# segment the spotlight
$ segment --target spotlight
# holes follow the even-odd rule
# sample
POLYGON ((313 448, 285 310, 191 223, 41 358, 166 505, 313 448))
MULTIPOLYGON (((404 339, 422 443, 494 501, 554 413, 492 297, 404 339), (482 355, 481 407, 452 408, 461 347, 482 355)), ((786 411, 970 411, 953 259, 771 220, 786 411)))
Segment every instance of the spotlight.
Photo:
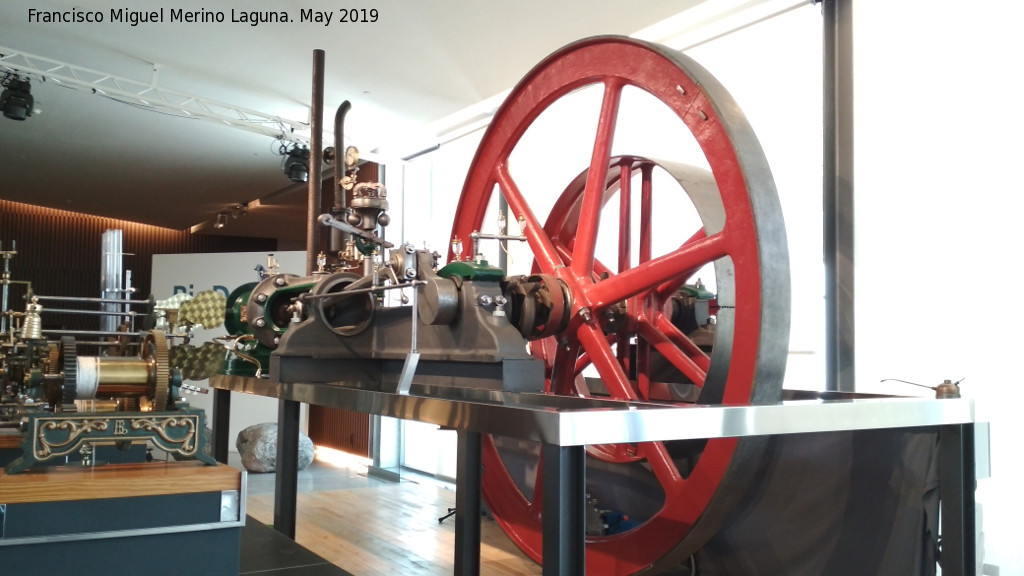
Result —
POLYGON ((9 119, 22 121, 31 116, 34 103, 34 100, 30 93, 30 84, 28 79, 22 80, 16 76, 8 76, 2 84, 5 88, 0 96, 0 107, 2 107, 3 115, 9 119))
POLYGON ((217 214, 216 219, 214 224, 214 228, 219 229, 223 228, 227 221, 228 216, 227 213, 222 212, 217 214))
POLYGON ((308 181, 310 152, 306 147, 299 148, 298 146, 294 146, 286 154, 282 163, 282 169, 285 175, 293 182, 304 183, 308 181))

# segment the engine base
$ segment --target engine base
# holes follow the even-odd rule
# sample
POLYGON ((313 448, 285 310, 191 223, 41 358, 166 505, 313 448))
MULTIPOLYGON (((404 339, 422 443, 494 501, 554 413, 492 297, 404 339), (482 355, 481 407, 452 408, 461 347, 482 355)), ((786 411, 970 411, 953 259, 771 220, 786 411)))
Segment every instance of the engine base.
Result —
MULTIPOLYGON (((498 282, 466 281, 460 286, 459 313, 453 324, 433 325, 417 323, 415 351, 421 355, 413 382, 419 385, 471 388, 517 392, 542 392, 544 388, 544 364, 527 353, 522 337, 498 308, 479 303, 491 301, 502 294, 498 282)), ((396 389, 406 358, 413 349, 412 338, 414 331, 409 307, 376 309, 369 327, 356 334, 342 335, 314 316, 285 332, 270 360, 270 372, 278 382, 339 383, 372 390, 392 392, 396 389)))

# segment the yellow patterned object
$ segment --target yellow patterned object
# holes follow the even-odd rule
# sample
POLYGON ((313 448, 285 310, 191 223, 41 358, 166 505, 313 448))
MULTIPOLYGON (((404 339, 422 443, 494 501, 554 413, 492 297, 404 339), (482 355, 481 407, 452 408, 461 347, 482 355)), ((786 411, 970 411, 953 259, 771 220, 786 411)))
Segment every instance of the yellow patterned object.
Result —
POLYGON ((220 373, 223 367, 225 354, 225 348, 217 343, 206 343, 198 347, 186 344, 174 346, 170 350, 170 364, 180 370, 182 379, 187 380, 204 380, 215 374, 220 373))
POLYGON ((226 309, 226 297, 219 292, 210 290, 201 292, 191 299, 181 303, 176 322, 180 325, 188 325, 201 326, 207 329, 215 328, 223 323, 226 309))

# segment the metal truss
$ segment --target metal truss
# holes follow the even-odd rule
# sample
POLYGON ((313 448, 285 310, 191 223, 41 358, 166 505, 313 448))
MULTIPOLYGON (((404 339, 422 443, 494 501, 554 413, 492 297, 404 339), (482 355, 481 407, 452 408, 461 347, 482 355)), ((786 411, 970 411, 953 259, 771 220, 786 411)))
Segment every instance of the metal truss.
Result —
POLYGON ((148 83, 118 76, 27 53, 0 45, 0 71, 4 68, 29 77, 36 76, 47 82, 51 82, 90 92, 130 104, 166 113, 213 122, 299 144, 309 144, 309 123, 291 120, 249 109, 157 86, 158 67, 154 66, 152 80, 148 83))

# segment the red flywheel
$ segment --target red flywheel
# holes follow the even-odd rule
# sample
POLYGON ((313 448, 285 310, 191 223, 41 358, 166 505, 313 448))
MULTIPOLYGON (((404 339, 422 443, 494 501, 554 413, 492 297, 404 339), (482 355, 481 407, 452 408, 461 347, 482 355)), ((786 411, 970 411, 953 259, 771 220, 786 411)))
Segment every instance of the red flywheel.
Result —
MULTIPOLYGON (((453 237, 465 239, 481 229, 497 191, 507 200, 511 220, 524 221, 532 278, 561 288, 565 298, 556 308, 562 322, 548 324, 530 345, 532 353, 546 362, 548 393, 705 404, 779 402, 788 344, 790 296, 786 235, 777 193, 762 149, 732 97, 709 73, 686 56, 658 45, 620 37, 595 37, 569 45, 544 60, 521 81, 494 116, 469 170, 454 223, 453 237), (546 111, 566 109, 561 103, 583 89, 599 93, 589 161, 552 191, 525 176, 532 166, 517 163, 521 148, 534 141, 523 137, 546 111), (677 126, 680 151, 689 146, 701 156, 698 165, 651 158, 644 151, 624 150, 616 135, 635 128, 623 102, 636 93, 670 112, 674 121, 641 127, 640 134, 653 136, 677 126), (696 286, 699 277, 714 297, 680 297, 683 288, 696 286)), ((703 442, 666 442, 588 447, 587 490, 594 498, 595 531, 588 530, 586 561, 588 575, 617 575, 662 570, 684 561, 716 532, 747 488, 764 444, 760 439, 722 439, 703 442)), ((537 448, 490 437, 484 443, 483 493, 491 512, 512 540, 531 557, 541 563, 542 462, 537 448)))

